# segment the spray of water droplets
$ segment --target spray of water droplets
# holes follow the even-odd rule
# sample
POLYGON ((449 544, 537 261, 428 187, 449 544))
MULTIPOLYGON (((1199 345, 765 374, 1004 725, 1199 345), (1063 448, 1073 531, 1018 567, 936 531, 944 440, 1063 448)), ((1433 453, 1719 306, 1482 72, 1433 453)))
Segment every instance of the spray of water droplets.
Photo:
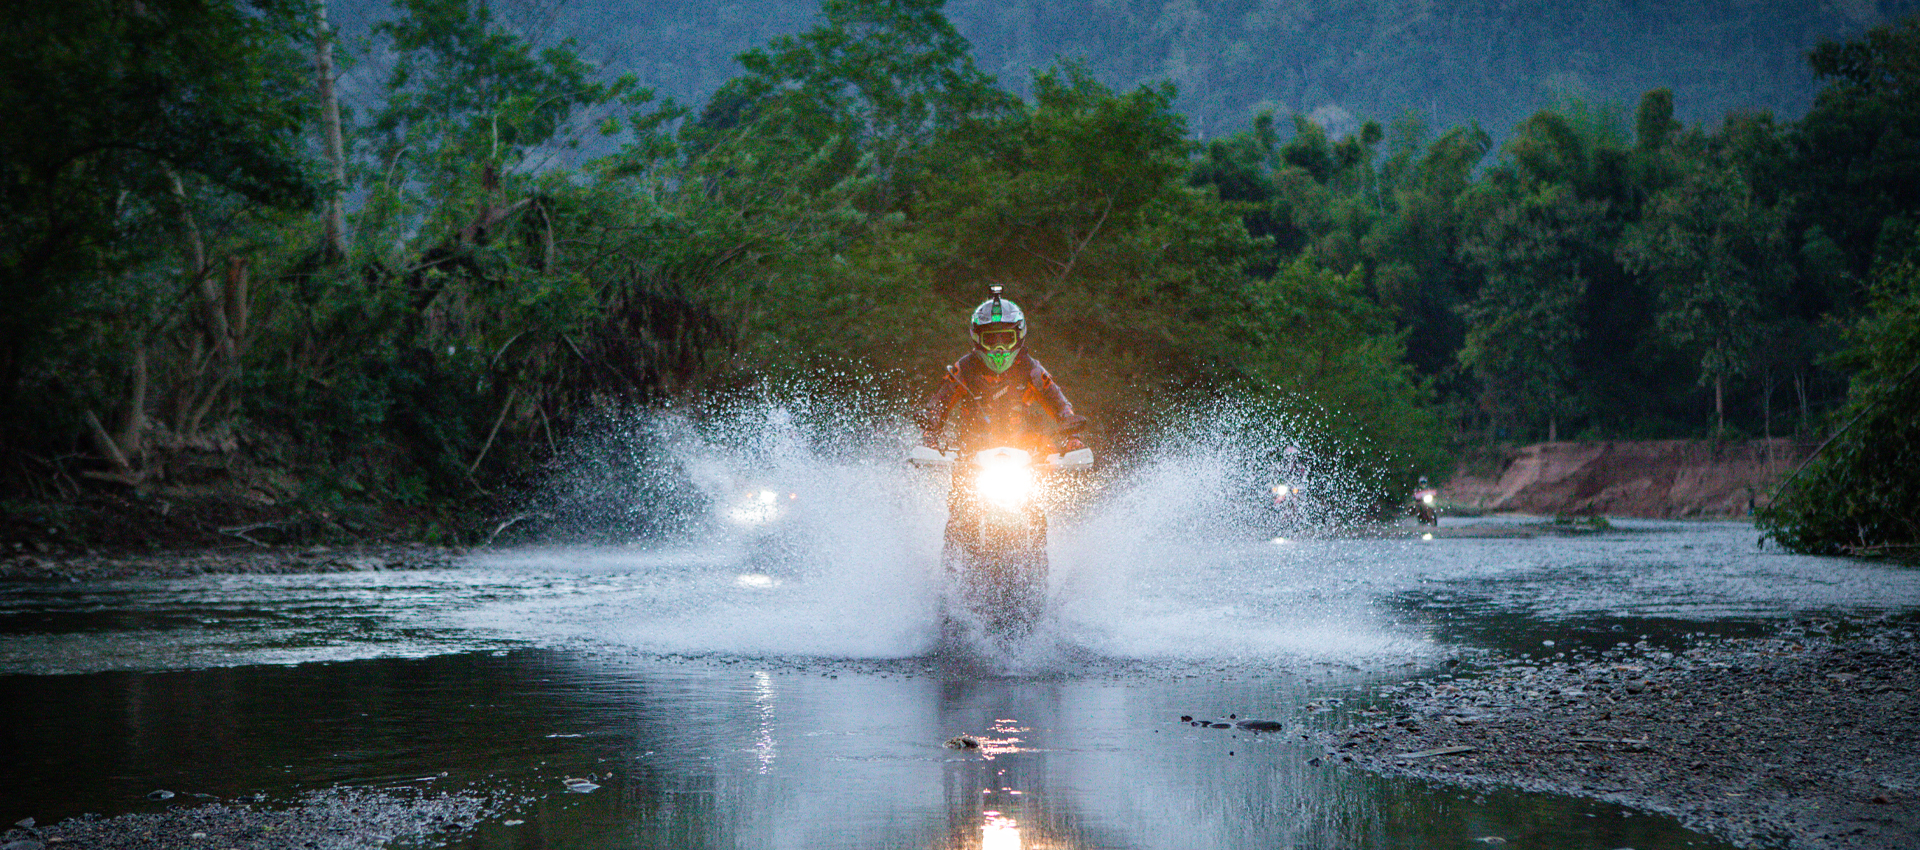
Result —
POLYGON ((1407 642, 1379 627, 1367 614, 1367 571, 1380 569, 1376 556, 1330 539, 1351 499, 1339 465, 1315 450, 1316 436, 1285 413, 1251 403, 1217 402, 1131 441, 1131 451, 1113 455, 1051 512, 1049 606, 1033 631, 1011 638, 952 628, 940 558, 946 474, 909 468, 903 461, 916 436, 898 402, 834 393, 789 392, 744 399, 692 413, 653 413, 612 423, 577 453, 549 491, 547 533, 593 544, 547 564, 589 563, 611 583, 607 601, 569 615, 581 634, 644 651, 828 658, 897 658, 956 653, 1001 674, 1043 674, 1103 660, 1120 663, 1321 659, 1408 651, 1407 642))

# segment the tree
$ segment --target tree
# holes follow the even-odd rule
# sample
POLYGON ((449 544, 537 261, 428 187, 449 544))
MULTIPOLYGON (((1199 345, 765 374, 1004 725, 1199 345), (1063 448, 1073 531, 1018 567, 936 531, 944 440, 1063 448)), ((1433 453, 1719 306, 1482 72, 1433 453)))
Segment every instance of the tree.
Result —
POLYGON ((1628 228, 1619 245, 1623 263, 1652 282, 1660 307, 1655 324, 1672 346, 1691 353, 1697 360, 1700 383, 1712 387, 1717 432, 1725 430, 1725 390, 1727 382, 1749 371, 1751 350, 1762 334, 1763 294, 1778 287, 1788 268, 1779 212, 1759 203, 1751 186, 1735 169, 1695 160, 1677 185, 1662 191, 1650 201, 1641 220, 1628 228))
MULTIPOLYGON (((576 54, 570 41, 542 48, 496 26, 485 3, 478 0, 396 0, 400 16, 374 26, 394 53, 380 108, 369 117, 360 176, 372 196, 359 217, 386 250, 419 236, 430 242, 472 222, 474 207, 490 202, 516 176, 525 181, 544 164, 531 158, 547 147, 576 148, 581 143, 573 121, 585 111, 614 102, 636 107, 653 99, 630 75, 608 80, 576 54)), ((616 123, 602 123, 596 129, 609 134, 620 129, 616 123)))
POLYGON ((968 44, 939 12, 944 0, 825 0, 822 5, 823 24, 803 34, 776 38, 763 49, 750 50, 738 57, 746 72, 719 88, 687 136, 696 153, 748 141, 775 169, 825 152, 834 163, 828 186, 859 170, 871 178, 874 197, 862 199, 868 210, 889 210, 920 178, 922 171, 938 164, 929 154, 979 136, 983 123, 1010 110, 1015 101, 975 67, 968 44))
POLYGON ((1682 129, 1681 125, 1673 119, 1674 101, 1672 90, 1665 88, 1649 90, 1643 94, 1636 111, 1635 122, 1635 149, 1643 153, 1651 153, 1661 150, 1674 133, 1682 129))
POLYGON ((1920 208, 1920 15, 1911 15, 1899 23, 1876 27, 1857 40, 1846 42, 1825 41, 1807 55, 1816 76, 1827 81, 1807 116, 1796 126, 1792 141, 1797 151, 1793 170, 1809 203, 1805 210, 1810 222, 1838 245, 1855 280, 1864 280, 1868 269, 1889 258, 1888 223, 1920 208))
POLYGON ((1399 507, 1417 475, 1439 469, 1444 463, 1439 422, 1431 407, 1431 389, 1405 360, 1405 332, 1397 331, 1388 312, 1367 299, 1359 273, 1337 274, 1321 269, 1302 256, 1267 279, 1252 281, 1238 293, 1233 311, 1223 318, 1211 348, 1222 366, 1249 382, 1252 394, 1276 397, 1294 414, 1318 427, 1322 455, 1341 458, 1351 475, 1362 510, 1399 507))
POLYGON ((210 324, 222 319, 211 301, 228 264, 210 251, 205 229, 243 207, 305 208, 317 194, 299 147, 309 82, 295 46, 307 32, 304 4, 269 0, 241 3, 153 0, 146 2, 27 0, 11 5, 0 27, 0 113, 9 116, 0 137, 0 317, 0 442, 40 450, 86 430, 83 421, 96 410, 125 412, 124 433, 138 433, 149 372, 147 350, 158 334, 178 326, 174 305, 193 305, 188 315, 210 324))
POLYGON ((1601 242, 1601 225, 1608 209, 1603 202, 1577 200, 1569 186, 1549 184, 1497 208, 1478 233, 1468 237, 1461 251, 1486 273, 1476 297, 1461 308, 1468 325, 1459 359, 1480 381, 1482 406, 1497 426, 1544 423, 1547 440, 1558 439, 1558 423, 1579 410, 1575 355, 1585 331, 1581 323, 1592 254, 1601 242))
POLYGON ((1071 381, 1095 408, 1207 368, 1199 340, 1209 338, 1208 324, 1221 320, 1258 245, 1214 192, 1186 184, 1191 147, 1181 118, 1171 111, 1172 89, 1154 86, 1116 94, 1091 78, 1081 67, 1071 65, 1035 75, 1033 103, 993 128, 991 149, 963 160, 925 188, 897 231, 876 243, 869 260, 908 264, 894 287, 928 288, 951 316, 963 315, 990 282, 1003 283, 1045 330, 1063 381, 1071 381), (1072 321, 1046 321, 1049 316, 1072 317, 1072 321))
POLYGON ((1372 291, 1380 303, 1392 310, 1399 325, 1408 331, 1408 358, 1423 375, 1445 378, 1458 369, 1457 353, 1466 339, 1461 306, 1479 289, 1481 273, 1460 250, 1476 223, 1462 214, 1462 202, 1472 185, 1474 170, 1491 148, 1491 138, 1477 126, 1452 128, 1424 145, 1417 124, 1399 123, 1393 151, 1380 170, 1385 214, 1360 243, 1372 273, 1372 291))
POLYGON ((1781 484, 1777 500, 1760 511, 1760 526, 1766 535, 1792 551, 1816 554, 1890 555, 1912 560, 1920 559, 1920 480, 1913 471, 1920 468, 1920 267, 1911 230, 1907 232, 1906 257, 1884 263, 1874 276, 1869 313, 1851 328, 1840 364, 1854 371, 1847 402, 1832 417, 1838 428, 1801 469, 1781 484))

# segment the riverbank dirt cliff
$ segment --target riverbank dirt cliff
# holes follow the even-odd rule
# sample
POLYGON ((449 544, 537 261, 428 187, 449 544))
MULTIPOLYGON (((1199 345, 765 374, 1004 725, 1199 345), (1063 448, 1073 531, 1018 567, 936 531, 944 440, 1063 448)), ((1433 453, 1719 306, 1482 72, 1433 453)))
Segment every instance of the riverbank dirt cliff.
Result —
POLYGON ((1816 445, 1778 439, 1741 442, 1691 440, 1554 442, 1474 452, 1442 489, 1441 498, 1461 511, 1650 518, 1740 518, 1769 503, 1774 488, 1812 454, 1816 445))

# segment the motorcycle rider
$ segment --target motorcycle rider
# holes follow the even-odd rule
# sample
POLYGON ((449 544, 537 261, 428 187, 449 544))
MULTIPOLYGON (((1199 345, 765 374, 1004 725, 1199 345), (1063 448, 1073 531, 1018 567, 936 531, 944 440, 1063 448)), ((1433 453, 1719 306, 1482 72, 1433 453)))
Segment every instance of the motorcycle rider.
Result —
POLYGON ((1428 525, 1437 525, 1437 510, 1436 506, 1437 492, 1430 484, 1427 476, 1420 476, 1413 497, 1413 512, 1419 524, 1428 525))
MULTIPOLYGON (((959 410, 957 448, 963 454, 997 446, 1017 446, 1039 455, 1076 450, 1084 446, 1076 434, 1087 425, 1049 373, 1023 346, 1028 326, 1020 306, 1001 296, 1002 286, 991 285, 991 297, 974 308, 970 318, 971 351, 947 368, 940 385, 925 402, 920 413, 924 445, 937 448, 949 419, 959 410), (1059 424, 1057 429, 1047 428, 1047 417, 1059 424), (1046 436, 1050 430, 1061 437, 1056 441, 1046 436)), ((949 499, 948 539, 952 542, 973 507, 962 476, 955 476, 949 499)))

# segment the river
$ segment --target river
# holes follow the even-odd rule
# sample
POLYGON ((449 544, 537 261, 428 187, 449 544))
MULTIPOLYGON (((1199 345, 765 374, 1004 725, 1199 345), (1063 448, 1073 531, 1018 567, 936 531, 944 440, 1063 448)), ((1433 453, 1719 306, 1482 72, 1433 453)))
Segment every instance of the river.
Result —
POLYGON ((1051 608, 1035 634, 1014 642, 940 642, 937 490, 913 482, 864 501, 795 491, 815 512, 777 557, 740 535, 574 546, 517 546, 475 551, 447 569, 11 584, 0 588, 1 818, 49 823, 88 812, 108 816, 216 800, 279 804, 306 790, 346 786, 480 791, 508 801, 496 816, 445 842, 456 848, 1183 848, 1537 846, 1602 850, 1723 846, 1666 818, 1572 797, 1463 789, 1378 777, 1326 760, 1306 732, 1383 716, 1383 690, 1414 677, 1445 676, 1449 660, 1490 650, 1548 657, 1699 634, 1755 634, 1794 616, 1920 609, 1920 573, 1762 548, 1748 523, 1620 521, 1593 534, 1529 534, 1532 518, 1446 519, 1429 540, 1411 525, 1368 537, 1230 533, 1207 523, 1218 511, 1187 482, 1143 470, 1113 484, 1095 508, 1059 518, 1053 530, 1051 608), (1182 718, 1278 721, 1279 733, 1196 727, 1182 718))

